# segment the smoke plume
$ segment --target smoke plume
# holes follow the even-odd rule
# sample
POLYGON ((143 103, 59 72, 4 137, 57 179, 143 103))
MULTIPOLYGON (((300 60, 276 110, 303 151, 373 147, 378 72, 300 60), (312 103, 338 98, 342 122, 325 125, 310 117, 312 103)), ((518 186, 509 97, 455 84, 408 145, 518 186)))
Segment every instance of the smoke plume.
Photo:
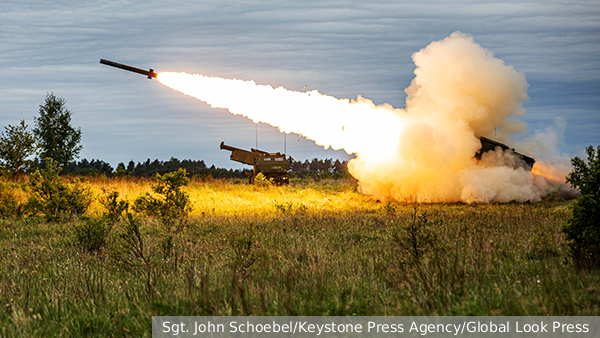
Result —
MULTIPOLYGON (((387 104, 377 106, 370 100, 360 97, 355 100, 339 99, 314 91, 300 92, 256 84, 252 81, 246 81, 180 73, 159 73, 158 80, 165 85, 206 102, 213 107, 228 109, 231 113, 245 116, 256 122, 267 123, 286 133, 298 133, 327 148, 342 149, 357 156, 349 162, 349 171, 359 182, 361 191, 378 199, 414 202, 481 202, 538 201, 547 193, 549 185, 540 170, 531 172, 513 164, 520 160, 511 153, 498 150, 486 153, 478 161, 473 157, 481 146, 478 137, 483 136, 514 145, 510 140, 511 135, 525 131, 528 126, 517 119, 526 114, 523 104, 528 100, 528 85, 524 74, 515 70, 473 41, 471 36, 456 31, 446 39, 435 42, 413 54, 415 77, 406 91, 407 96, 405 109, 396 109, 387 104)), ((534 138, 520 143, 524 147, 516 150, 536 156, 553 131, 547 130, 536 134, 534 138)), ((545 145, 555 149, 551 141, 545 145)))

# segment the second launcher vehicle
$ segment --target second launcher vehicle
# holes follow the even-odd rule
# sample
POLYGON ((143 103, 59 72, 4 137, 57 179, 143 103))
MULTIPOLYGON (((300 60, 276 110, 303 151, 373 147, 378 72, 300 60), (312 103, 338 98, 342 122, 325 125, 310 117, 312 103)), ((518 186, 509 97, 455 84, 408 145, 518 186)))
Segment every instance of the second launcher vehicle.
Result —
POLYGON ((272 179, 275 184, 279 185, 288 184, 289 182, 288 170, 289 166, 289 161, 285 154, 278 153, 271 153, 253 148, 249 151, 227 145, 221 142, 220 149, 228 150, 231 151, 230 159, 234 161, 254 166, 253 174, 250 178, 250 183, 253 184, 256 176, 261 172, 268 180, 272 179))

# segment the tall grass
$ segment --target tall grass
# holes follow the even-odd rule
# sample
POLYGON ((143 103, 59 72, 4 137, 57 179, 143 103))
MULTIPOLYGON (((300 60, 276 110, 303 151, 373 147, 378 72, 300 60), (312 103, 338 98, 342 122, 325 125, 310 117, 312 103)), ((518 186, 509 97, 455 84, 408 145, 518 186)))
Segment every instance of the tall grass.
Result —
MULTIPOLYGON (((133 216, 114 223, 101 251, 87 250, 79 244, 76 230, 92 225, 85 217, 59 223, 48 223, 42 217, 0 218, 0 336, 13 336, 150 335, 152 315, 597 315, 600 308, 600 277, 597 271, 578 271, 573 269, 561 230, 570 212, 569 202, 555 200, 532 204, 477 205, 451 204, 419 205, 384 204, 357 193, 352 182, 322 181, 318 183, 294 182, 288 187, 256 187, 235 181, 193 182, 185 188, 192 200, 193 210, 184 226, 167 228, 158 220, 133 216), (420 254, 411 251, 411 241, 416 241, 420 254)), ((151 180, 105 180, 100 178, 87 181, 97 195, 106 187, 118 191, 121 197, 130 200, 150 190, 151 180)), ((87 214, 97 223, 104 210, 96 201, 87 214)))

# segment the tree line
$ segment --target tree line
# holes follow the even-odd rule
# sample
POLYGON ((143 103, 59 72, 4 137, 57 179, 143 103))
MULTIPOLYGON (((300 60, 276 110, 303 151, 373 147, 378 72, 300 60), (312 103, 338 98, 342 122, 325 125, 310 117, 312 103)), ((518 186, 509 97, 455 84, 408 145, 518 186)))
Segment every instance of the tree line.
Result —
MULTIPOLYGON (((149 177, 176 171, 180 168, 184 169, 192 176, 196 175, 210 177, 217 179, 224 178, 244 178, 251 174, 252 169, 230 169, 218 168, 213 165, 208 167, 203 160, 180 160, 173 157, 167 161, 153 160, 148 159, 144 162, 129 161, 126 166, 122 161, 115 169, 108 163, 99 159, 89 159, 76 160, 82 148, 81 142, 81 129, 71 126, 71 113, 66 107, 66 100, 57 96, 52 93, 48 93, 44 101, 39 107, 38 116, 34 118, 34 128, 30 131, 24 119, 16 126, 8 125, 0 136, 0 164, 2 171, 17 175, 27 172, 32 172, 39 168, 44 169, 47 165, 47 159, 60 168, 63 174, 149 177)), ((342 161, 330 159, 318 159, 299 161, 290 157, 290 176, 300 178, 315 177, 324 178, 340 178, 347 174, 347 161, 342 161)))
MULTIPOLYGON (((149 158, 144 162, 135 162, 131 159, 126 166, 123 161, 114 168, 107 162, 97 159, 75 161, 65 166, 62 172, 66 174, 77 175, 100 175, 124 177, 124 176, 141 177, 154 177, 157 173, 161 175, 183 169, 191 176, 211 177, 216 179, 227 178, 245 178, 252 173, 252 168, 242 169, 231 169, 219 168, 212 165, 210 167, 205 164, 204 160, 196 160, 188 159, 180 160, 173 157, 167 161, 163 161, 156 159, 152 162, 149 158)), ((347 161, 342 161, 330 159, 319 159, 315 158, 311 160, 299 161, 290 157, 289 161, 290 163, 289 170, 292 177, 303 178, 311 177, 328 178, 343 178, 347 171, 347 161)))

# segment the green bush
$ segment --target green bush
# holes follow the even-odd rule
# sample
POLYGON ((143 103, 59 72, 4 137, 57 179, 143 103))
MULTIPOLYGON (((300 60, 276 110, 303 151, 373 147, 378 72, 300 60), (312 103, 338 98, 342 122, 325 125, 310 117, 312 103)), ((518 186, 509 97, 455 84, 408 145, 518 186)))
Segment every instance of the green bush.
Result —
POLYGON ((61 169, 58 167, 56 162, 46 158, 46 169, 37 170, 29 176, 30 181, 29 185, 31 193, 27 202, 28 209, 33 213, 43 213, 49 218, 54 219, 69 215, 81 215, 85 213, 92 201, 92 194, 89 188, 83 187, 77 178, 72 184, 64 183, 59 176, 61 169))
POLYGON ((600 267, 600 145, 595 151, 592 145, 585 150, 588 156, 587 162, 577 157, 572 159, 573 170, 567 177, 566 181, 579 190, 582 195, 574 205, 572 216, 563 230, 566 236, 572 256, 578 266, 583 267, 600 267))
POLYGON ((100 218, 96 219, 88 219, 83 224, 75 226, 75 235, 78 245, 85 250, 91 253, 98 252, 106 245, 108 236, 111 230, 111 224, 104 218, 100 218))
POLYGON ((382 209, 383 212, 389 215, 393 215, 397 213, 398 209, 398 207, 397 205, 389 201, 384 204, 383 204, 381 209, 382 209))
POLYGON ((167 173, 163 175, 158 174, 156 176, 158 183, 151 188, 157 196, 147 193, 137 198, 134 202, 134 210, 141 213, 145 213, 151 216, 159 217, 167 224, 171 224, 182 219, 191 209, 191 203, 189 197, 181 188, 189 183, 189 179, 186 176, 187 174, 185 169, 179 169, 177 172, 167 173))
POLYGON ((13 188, 6 184, 0 183, 0 216, 10 216, 15 215, 18 211, 20 206, 16 199, 14 193, 13 188))
POLYGON ((436 241, 436 237, 430 226, 437 223, 428 220, 427 212, 424 212, 418 215, 418 210, 415 208, 412 219, 412 221, 397 227, 392 231, 391 236, 392 240, 397 244, 399 248, 408 253, 417 261, 423 258, 423 257, 436 241))
POLYGON ((275 183, 274 182, 273 178, 268 178, 262 173, 258 173, 254 178, 253 182, 256 186, 263 187, 268 187, 273 185, 275 183))
POLYGON ((113 257, 119 262, 129 267, 144 267, 149 268, 151 263, 150 258, 146 250, 145 241, 141 231, 141 224, 140 220, 135 218, 131 213, 126 213, 123 221, 124 231, 121 231, 118 235, 119 239, 118 244, 113 253, 113 257))
POLYGON ((99 198, 99 203, 105 207, 108 211, 103 216, 108 219, 113 224, 122 219, 124 214, 129 210, 129 204, 127 201, 119 200, 119 192, 115 191, 108 191, 105 189, 103 189, 104 195, 99 198))

